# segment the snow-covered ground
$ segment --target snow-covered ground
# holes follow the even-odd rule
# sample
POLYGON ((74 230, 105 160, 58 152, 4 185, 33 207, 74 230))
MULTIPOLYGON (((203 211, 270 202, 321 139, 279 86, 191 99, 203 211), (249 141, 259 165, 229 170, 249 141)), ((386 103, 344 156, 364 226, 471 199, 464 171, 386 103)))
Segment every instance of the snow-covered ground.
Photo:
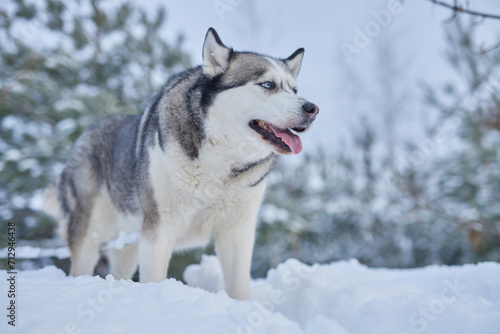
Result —
MULTIPOLYGON (((33 271, 22 271, 17 274, 16 327, 9 326, 4 314, 0 327, 0 333, 34 333, 38 334, 83 333, 270 333, 335 333, 339 334, 354 333, 386 334, 391 333, 467 333, 500 334, 500 263, 485 263, 455 267, 435 266, 419 269, 402 270, 370 269, 354 261, 308 266, 292 259, 269 271, 267 278, 252 281, 251 301, 237 301, 230 299, 222 289, 222 276, 217 258, 205 256, 200 265, 191 265, 184 273, 190 287, 172 279, 159 283, 140 284, 130 281, 114 280, 110 275, 106 279, 86 276, 71 278, 53 266, 33 271)), ((1 274, 0 288, 3 298, 2 308, 6 314, 8 283, 4 270, 1 274)))

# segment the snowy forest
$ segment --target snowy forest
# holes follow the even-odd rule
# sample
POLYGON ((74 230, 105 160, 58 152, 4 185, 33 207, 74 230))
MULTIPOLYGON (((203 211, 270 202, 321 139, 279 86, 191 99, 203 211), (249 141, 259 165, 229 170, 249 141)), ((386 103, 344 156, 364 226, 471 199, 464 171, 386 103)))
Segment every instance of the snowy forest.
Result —
MULTIPOLYGON (((436 113, 426 126, 423 139, 414 141, 394 137, 406 103, 401 75, 393 62, 379 61, 375 89, 358 89, 352 100, 352 110, 377 110, 379 124, 361 116, 345 141, 347 150, 336 150, 312 145, 297 163, 288 164, 283 156, 268 178, 268 190, 260 213, 252 269, 252 277, 264 277, 269 269, 290 258, 309 264, 354 259, 370 267, 411 268, 435 264, 455 265, 500 260, 500 47, 485 48, 478 42, 476 34, 477 20, 471 16, 459 15, 443 25, 447 39, 443 55, 458 79, 437 88, 421 82, 421 106, 436 113)), ((63 245, 56 232, 56 222, 40 210, 41 192, 60 172, 75 140, 84 129, 101 117, 121 113, 137 114, 169 75, 194 65, 190 54, 185 51, 182 30, 169 40, 161 33, 165 26, 168 8, 157 8, 153 16, 137 4, 96 1, 77 2, 9 0, 0 5, 0 215, 3 222, 16 220, 18 244, 50 248, 63 245)), ((169 276, 183 279, 182 273, 188 264, 199 262, 203 253, 214 254, 213 247, 176 255, 171 263, 169 276)), ((40 258, 23 260, 21 268, 30 269, 53 264, 68 271, 68 260, 40 258)), ((390 50, 380 49, 379 59, 390 59, 390 50)), ((359 79, 351 72, 349 85, 356 86, 359 79)), ((0 233, 0 245, 6 245, 6 233, 0 233)), ((321 113, 327 113, 329 106, 321 106, 321 113)))
POLYGON ((305 2, 300 0, 129 1, 115 0, 5 0, 0 3, 0 249, 1 333, 68 334, 96 333, 347 334, 468 334, 473 333, 498 334, 500 322, 500 7, 497 0, 378 0, 305 2), (212 245, 175 254, 169 264, 167 280, 140 284, 138 271, 130 281, 107 274, 108 262, 103 255, 93 275, 68 276, 70 268, 69 252, 53 217, 43 211, 43 191, 60 176, 76 138, 97 120, 115 114, 141 114, 152 96, 176 73, 201 63, 203 37, 209 27, 214 27, 228 46, 284 58, 299 47, 306 49, 298 79, 299 93, 319 105, 320 111, 311 130, 301 136, 305 147, 298 156, 281 156, 267 178, 267 189, 258 216, 248 298, 237 300, 225 289, 223 269, 212 245))

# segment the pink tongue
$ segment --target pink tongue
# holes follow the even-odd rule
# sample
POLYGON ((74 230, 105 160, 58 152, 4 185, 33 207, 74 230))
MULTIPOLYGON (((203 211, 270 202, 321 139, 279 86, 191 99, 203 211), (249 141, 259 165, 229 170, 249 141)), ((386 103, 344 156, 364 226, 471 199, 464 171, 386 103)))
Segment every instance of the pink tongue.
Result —
POLYGON ((282 131, 278 130, 271 126, 270 127, 273 131, 275 135, 276 136, 282 139, 285 143, 291 149, 292 153, 297 154, 301 152, 302 150, 302 145, 300 137, 294 134, 289 130, 282 131))

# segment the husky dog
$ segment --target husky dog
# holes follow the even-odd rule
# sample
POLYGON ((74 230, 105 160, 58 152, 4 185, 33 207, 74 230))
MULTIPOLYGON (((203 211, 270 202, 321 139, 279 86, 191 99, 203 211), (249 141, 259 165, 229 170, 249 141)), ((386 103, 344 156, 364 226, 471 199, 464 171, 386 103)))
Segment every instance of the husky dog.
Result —
POLYGON ((307 130, 320 111, 316 105, 297 95, 296 78, 300 70, 304 49, 300 48, 286 59, 278 59, 250 52, 237 52, 223 44, 215 30, 211 27, 206 34, 203 49, 203 65, 187 70, 172 77, 152 100, 142 115, 118 115, 101 120, 86 130, 76 142, 58 181, 57 191, 61 220, 71 252, 71 275, 92 274, 102 245, 123 233, 141 232, 140 242, 107 252, 111 274, 117 278, 130 278, 139 265, 140 282, 159 282, 166 278, 169 261, 173 251, 205 245, 214 237, 216 250, 223 270, 226 292, 235 299, 248 299, 249 293, 250 269, 257 213, 265 190, 265 177, 273 166, 278 154, 298 154, 303 146, 297 133, 307 130))

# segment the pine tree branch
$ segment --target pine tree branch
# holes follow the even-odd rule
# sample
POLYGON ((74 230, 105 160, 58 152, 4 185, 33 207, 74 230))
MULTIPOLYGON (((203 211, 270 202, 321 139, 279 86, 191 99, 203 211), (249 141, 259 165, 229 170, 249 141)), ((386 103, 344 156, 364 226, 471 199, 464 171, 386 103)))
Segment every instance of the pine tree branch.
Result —
POLYGON ((497 15, 488 13, 480 12, 468 9, 465 8, 460 5, 458 5, 456 1, 453 5, 442 1, 434 0, 426 0, 433 3, 434 4, 442 6, 450 9, 453 10, 453 15, 451 19, 455 18, 458 13, 465 13, 470 15, 477 16, 484 18, 496 19, 500 20, 500 15, 497 15))
POLYGON ((2 87, 0 87, 0 102, 8 97, 10 94, 12 87, 14 84, 16 82, 27 72, 32 70, 33 69, 35 65, 37 60, 35 52, 31 52, 26 61, 23 65, 20 70, 15 73, 11 80, 2 87))
MULTIPOLYGON (((476 11, 465 8, 458 4, 457 0, 454 0, 454 3, 452 4, 437 0, 426 0, 432 3, 452 10, 453 12, 452 16, 444 22, 448 23, 452 22, 456 18, 459 13, 463 13, 475 16, 479 16, 481 18, 481 22, 486 19, 496 19, 500 20, 500 15, 498 15, 476 11)), ((499 42, 485 49, 480 49, 476 54, 483 55, 500 47, 500 42, 499 42)))
POLYGON ((495 43, 497 44, 491 45, 491 46, 484 49, 480 49, 478 52, 479 55, 483 55, 496 49, 500 48, 500 42, 495 43))

